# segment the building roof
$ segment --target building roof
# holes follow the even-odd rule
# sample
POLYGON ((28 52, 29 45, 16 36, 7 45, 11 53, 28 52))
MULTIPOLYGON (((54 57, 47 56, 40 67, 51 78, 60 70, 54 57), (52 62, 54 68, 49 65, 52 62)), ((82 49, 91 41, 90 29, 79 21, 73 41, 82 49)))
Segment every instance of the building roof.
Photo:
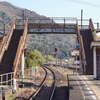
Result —
POLYGON ((91 47, 100 47, 100 41, 95 41, 91 43, 91 47))

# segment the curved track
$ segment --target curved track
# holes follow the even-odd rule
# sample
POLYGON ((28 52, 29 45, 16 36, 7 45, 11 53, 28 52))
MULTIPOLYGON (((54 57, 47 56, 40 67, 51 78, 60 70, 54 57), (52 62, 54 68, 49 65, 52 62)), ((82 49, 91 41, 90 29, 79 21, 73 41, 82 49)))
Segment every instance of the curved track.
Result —
MULTIPOLYGON (((48 100, 52 100, 54 94, 55 88, 55 83, 56 77, 55 79, 55 74, 52 69, 48 68, 47 65, 43 65, 42 68, 43 68, 45 72, 45 76, 43 80, 40 85, 40 86, 36 91, 36 92, 31 95, 27 100, 45 100, 43 99, 48 100), (47 85, 46 87, 46 82, 49 80, 47 79, 51 77, 49 77, 50 73, 52 77, 52 82, 49 83, 49 88, 47 85), (45 94, 45 95, 44 96, 44 94, 45 94)), ((51 81, 51 80, 50 79, 50 81, 51 81)))
POLYGON ((65 76, 64 78, 61 69, 58 71, 57 72, 57 67, 54 67, 47 64, 48 65, 44 64, 46 65, 42 65, 41 68, 43 68, 44 72, 45 70, 45 75, 41 83, 40 84, 40 85, 33 94, 29 95, 29 98, 25 99, 26 98, 16 99, 17 100, 69 100, 68 97, 68 86, 66 85, 66 81, 65 83, 63 82, 67 80, 65 80, 65 76))

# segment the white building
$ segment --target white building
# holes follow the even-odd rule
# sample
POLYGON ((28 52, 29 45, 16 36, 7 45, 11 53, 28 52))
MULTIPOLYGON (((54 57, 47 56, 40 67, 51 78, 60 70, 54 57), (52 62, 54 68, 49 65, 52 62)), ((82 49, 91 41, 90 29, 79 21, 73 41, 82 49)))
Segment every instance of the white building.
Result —
POLYGON ((91 44, 91 46, 93 49, 93 62, 94 74, 94 78, 99 79, 100 79, 100 32, 94 32, 93 36, 94 40, 91 44))

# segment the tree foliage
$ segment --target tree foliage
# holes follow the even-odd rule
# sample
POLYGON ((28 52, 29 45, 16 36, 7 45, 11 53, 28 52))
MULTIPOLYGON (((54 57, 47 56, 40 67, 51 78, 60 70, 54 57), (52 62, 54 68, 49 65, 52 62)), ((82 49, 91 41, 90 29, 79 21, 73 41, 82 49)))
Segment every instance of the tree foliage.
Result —
POLYGON ((56 61, 56 57, 55 59, 52 55, 47 55, 48 62, 49 61, 56 61))
POLYGON ((32 51, 34 50, 27 50, 26 53, 26 66, 28 67, 32 67, 40 64, 45 62, 46 61, 44 57, 43 56, 40 51, 36 50, 32 51))

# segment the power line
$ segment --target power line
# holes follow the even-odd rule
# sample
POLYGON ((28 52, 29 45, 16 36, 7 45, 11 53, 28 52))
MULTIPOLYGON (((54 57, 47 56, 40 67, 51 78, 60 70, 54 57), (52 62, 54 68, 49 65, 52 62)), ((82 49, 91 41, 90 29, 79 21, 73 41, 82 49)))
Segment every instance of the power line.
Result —
POLYGON ((100 8, 100 5, 99 4, 95 4, 87 1, 79 0, 66 0, 68 1, 79 4, 85 5, 93 7, 100 8))

